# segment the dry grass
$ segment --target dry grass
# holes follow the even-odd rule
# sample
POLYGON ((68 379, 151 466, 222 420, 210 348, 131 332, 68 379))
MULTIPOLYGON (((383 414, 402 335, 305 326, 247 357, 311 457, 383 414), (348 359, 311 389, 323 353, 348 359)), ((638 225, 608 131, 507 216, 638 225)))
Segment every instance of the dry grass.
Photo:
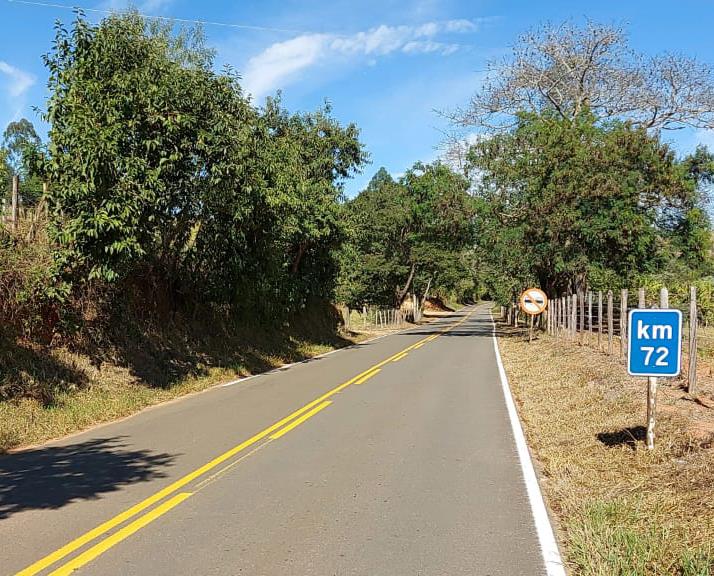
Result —
POLYGON ((677 409, 678 395, 662 389, 656 449, 650 453, 643 446, 646 383, 628 376, 621 361, 589 348, 543 336, 529 345, 523 334, 501 326, 500 348, 530 445, 542 469, 544 493, 559 523, 564 553, 572 574, 592 576, 634 576, 665 575, 707 576, 714 574, 714 452, 711 439, 692 432, 689 419, 677 409))
POLYGON ((176 327, 154 330, 126 327, 125 342, 92 351, 44 346, 0 335, 0 392, 5 392, 5 400, 0 400, 0 453, 18 447, 36 444, 131 414, 145 407, 206 389, 221 382, 265 371, 284 364, 301 360, 366 339, 371 333, 337 333, 335 323, 322 319, 299 326, 268 330, 257 327, 228 331, 219 330, 212 334, 198 329, 199 335, 176 327))

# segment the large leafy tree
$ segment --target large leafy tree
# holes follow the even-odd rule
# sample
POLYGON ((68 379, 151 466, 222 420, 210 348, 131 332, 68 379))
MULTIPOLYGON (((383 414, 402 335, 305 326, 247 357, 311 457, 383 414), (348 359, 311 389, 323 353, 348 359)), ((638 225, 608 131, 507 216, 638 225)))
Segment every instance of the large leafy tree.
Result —
POLYGON ((212 55, 197 32, 174 35, 165 27, 148 24, 136 13, 107 18, 94 27, 80 15, 69 32, 59 25, 53 51, 45 59, 50 72, 47 119, 51 123, 48 170, 51 178, 52 234, 60 247, 57 260, 62 274, 72 279, 97 279, 108 282, 147 276, 165 281, 173 293, 203 294, 212 301, 274 314, 299 308, 312 298, 331 296, 336 276, 335 252, 342 239, 341 200, 342 182, 366 160, 355 125, 343 127, 330 116, 329 106, 309 114, 288 114, 276 100, 269 100, 264 109, 256 109, 242 93, 238 77, 230 70, 216 74, 212 69, 212 55))
POLYGON ((352 239, 344 265, 342 297, 352 303, 370 302, 384 304, 400 304, 409 291, 424 293, 430 289, 434 292, 451 292, 464 286, 463 279, 470 279, 472 272, 469 259, 464 255, 472 241, 472 200, 468 193, 468 182, 441 162, 430 164, 416 163, 397 183, 383 168, 378 171, 366 189, 348 204, 352 234, 352 239))
POLYGON ((641 128, 618 122, 601 125, 586 111, 573 120, 565 119, 554 113, 520 114, 517 129, 484 140, 471 148, 469 159, 478 204, 477 234, 480 250, 492 275, 489 280, 493 294, 504 300, 526 283, 535 282, 551 293, 567 290, 579 290, 603 277, 624 282, 635 275, 660 269, 677 243, 683 248, 697 236, 703 224, 697 215, 696 183, 682 164, 678 163, 671 149, 641 128))

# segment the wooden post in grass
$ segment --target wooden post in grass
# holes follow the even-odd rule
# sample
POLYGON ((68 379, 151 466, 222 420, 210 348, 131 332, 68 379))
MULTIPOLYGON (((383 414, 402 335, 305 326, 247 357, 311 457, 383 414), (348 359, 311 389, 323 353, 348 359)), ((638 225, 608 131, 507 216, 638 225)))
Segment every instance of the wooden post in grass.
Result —
POLYGON ((560 339, 560 331, 562 327, 560 314, 562 309, 563 304, 560 298, 556 298, 555 303, 555 336, 560 339))
POLYGON ((554 301, 554 334, 557 339, 559 336, 559 300, 557 297, 554 301))
POLYGON ((18 228, 19 212, 19 176, 15 174, 12 178, 11 212, 12 224, 11 228, 13 232, 17 232, 18 228))
POLYGON ((627 319, 628 297, 628 289, 621 289, 620 316, 620 356, 625 358, 627 348, 626 344, 627 340, 627 319))
POLYGON ((646 307, 645 293, 645 289, 643 288, 639 288, 638 295, 638 308, 643 309, 646 307))
MULTIPOLYGON (((647 404, 647 421, 646 444, 648 449, 653 450, 655 441, 656 412, 657 402, 657 377, 648 377, 647 404)), ((660 291, 660 309, 668 309, 668 289, 663 287, 660 291)))
POLYGON ((689 350, 688 377, 687 392, 692 395, 696 393, 697 375, 697 334, 698 322, 697 299, 697 293, 696 286, 690 286, 689 332, 689 350))
POLYGON ((577 293, 573 293, 571 301, 571 338, 573 341, 576 339, 577 327, 577 293))
POLYGON ((533 338, 534 320, 534 315, 530 313, 529 330, 529 343, 531 343, 533 338))
POLYGON ((581 346, 584 342, 585 336, 585 297, 584 292, 580 291, 578 293, 578 298, 580 306, 580 316, 579 320, 580 330, 580 340, 581 346))
POLYGON ((614 322, 613 315, 613 294, 612 290, 608 290, 607 295, 607 312, 608 334, 608 347, 607 351, 608 355, 612 355, 613 341, 613 326, 614 322))
POLYGON ((601 351, 601 341, 603 329, 603 297, 601 289, 598 293, 598 332, 597 337, 598 351, 601 351))
POLYGON ((590 344, 592 340, 592 303, 593 305, 592 291, 589 290, 588 293, 588 344, 590 344))
POLYGON ((573 300, 569 293, 565 298, 565 329, 569 341, 573 336, 573 300))

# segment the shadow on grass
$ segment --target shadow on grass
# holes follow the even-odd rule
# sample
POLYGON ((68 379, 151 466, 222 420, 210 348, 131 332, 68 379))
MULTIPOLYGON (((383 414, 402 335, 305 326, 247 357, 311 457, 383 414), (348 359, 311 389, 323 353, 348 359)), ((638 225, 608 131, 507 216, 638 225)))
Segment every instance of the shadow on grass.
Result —
POLYGON ((45 406, 55 405, 57 394, 72 389, 78 389, 88 385, 87 375, 82 371, 52 356, 47 348, 23 343, 7 337, 0 335, 0 355, 4 359, 0 365, 0 400, 24 397, 33 398, 45 406))
POLYGON ((126 448, 121 437, 112 437, 93 440, 65 446, 52 446, 6 455, 0 458, 0 520, 25 510, 40 509, 57 509, 76 501, 98 499, 103 494, 116 491, 125 485, 166 477, 161 470, 172 464, 175 456, 167 454, 154 454, 149 451, 126 448))
POLYGON ((233 318, 207 313, 191 317, 174 315, 170 321, 160 322, 155 320, 126 323, 123 331, 110 335, 110 339, 87 343, 79 349, 97 364, 106 361, 124 366, 145 385, 155 388, 169 388, 188 377, 199 377, 207 374, 210 368, 226 368, 241 373, 261 373, 284 364, 308 359, 313 355, 310 348, 315 346, 344 347, 354 343, 339 333, 339 313, 326 305, 309 310, 288 322, 265 325, 251 319, 233 318))
POLYGON ((642 426, 635 426, 626 428, 612 432, 602 432, 597 434, 597 439, 606 446, 611 447, 621 446, 625 445, 635 450, 637 443, 644 441, 646 437, 646 428, 642 426))

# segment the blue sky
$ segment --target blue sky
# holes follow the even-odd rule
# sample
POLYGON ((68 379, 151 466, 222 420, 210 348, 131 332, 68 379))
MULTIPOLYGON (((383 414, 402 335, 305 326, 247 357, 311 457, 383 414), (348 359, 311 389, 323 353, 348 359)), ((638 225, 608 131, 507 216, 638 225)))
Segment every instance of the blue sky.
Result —
MULTIPOLYGON (((714 45, 711 41, 711 24, 714 20, 714 2, 688 1, 620 1, 602 0, 590 3, 573 1, 414 0, 320 1, 272 0, 235 2, 172 0, 138 0, 132 4, 145 14, 184 19, 199 19, 224 24, 204 26, 210 44, 218 50, 217 67, 230 64, 242 75, 246 89, 260 102, 264 96, 282 88, 285 105, 294 110, 311 110, 329 98, 336 116, 343 122, 357 122, 373 163, 346 186, 350 195, 361 189, 380 165, 398 175, 418 160, 429 161, 437 157, 448 123, 435 112, 463 105, 477 88, 488 60, 504 55, 520 33, 540 23, 588 19, 626 25, 634 48, 647 53, 680 52, 714 65, 714 45)), ((88 9, 111 10, 128 6, 123 0, 86 1, 38 0, 43 6, 0 0, 0 21, 4 22, 0 43, 0 127, 23 115, 42 126, 32 107, 44 105, 46 74, 40 57, 51 48, 54 20, 70 23, 72 12, 57 5, 78 5, 88 9)), ((664 134, 684 154, 700 142, 714 144, 714 133, 684 130, 664 134)), ((88 13, 95 20, 102 14, 88 13)))

